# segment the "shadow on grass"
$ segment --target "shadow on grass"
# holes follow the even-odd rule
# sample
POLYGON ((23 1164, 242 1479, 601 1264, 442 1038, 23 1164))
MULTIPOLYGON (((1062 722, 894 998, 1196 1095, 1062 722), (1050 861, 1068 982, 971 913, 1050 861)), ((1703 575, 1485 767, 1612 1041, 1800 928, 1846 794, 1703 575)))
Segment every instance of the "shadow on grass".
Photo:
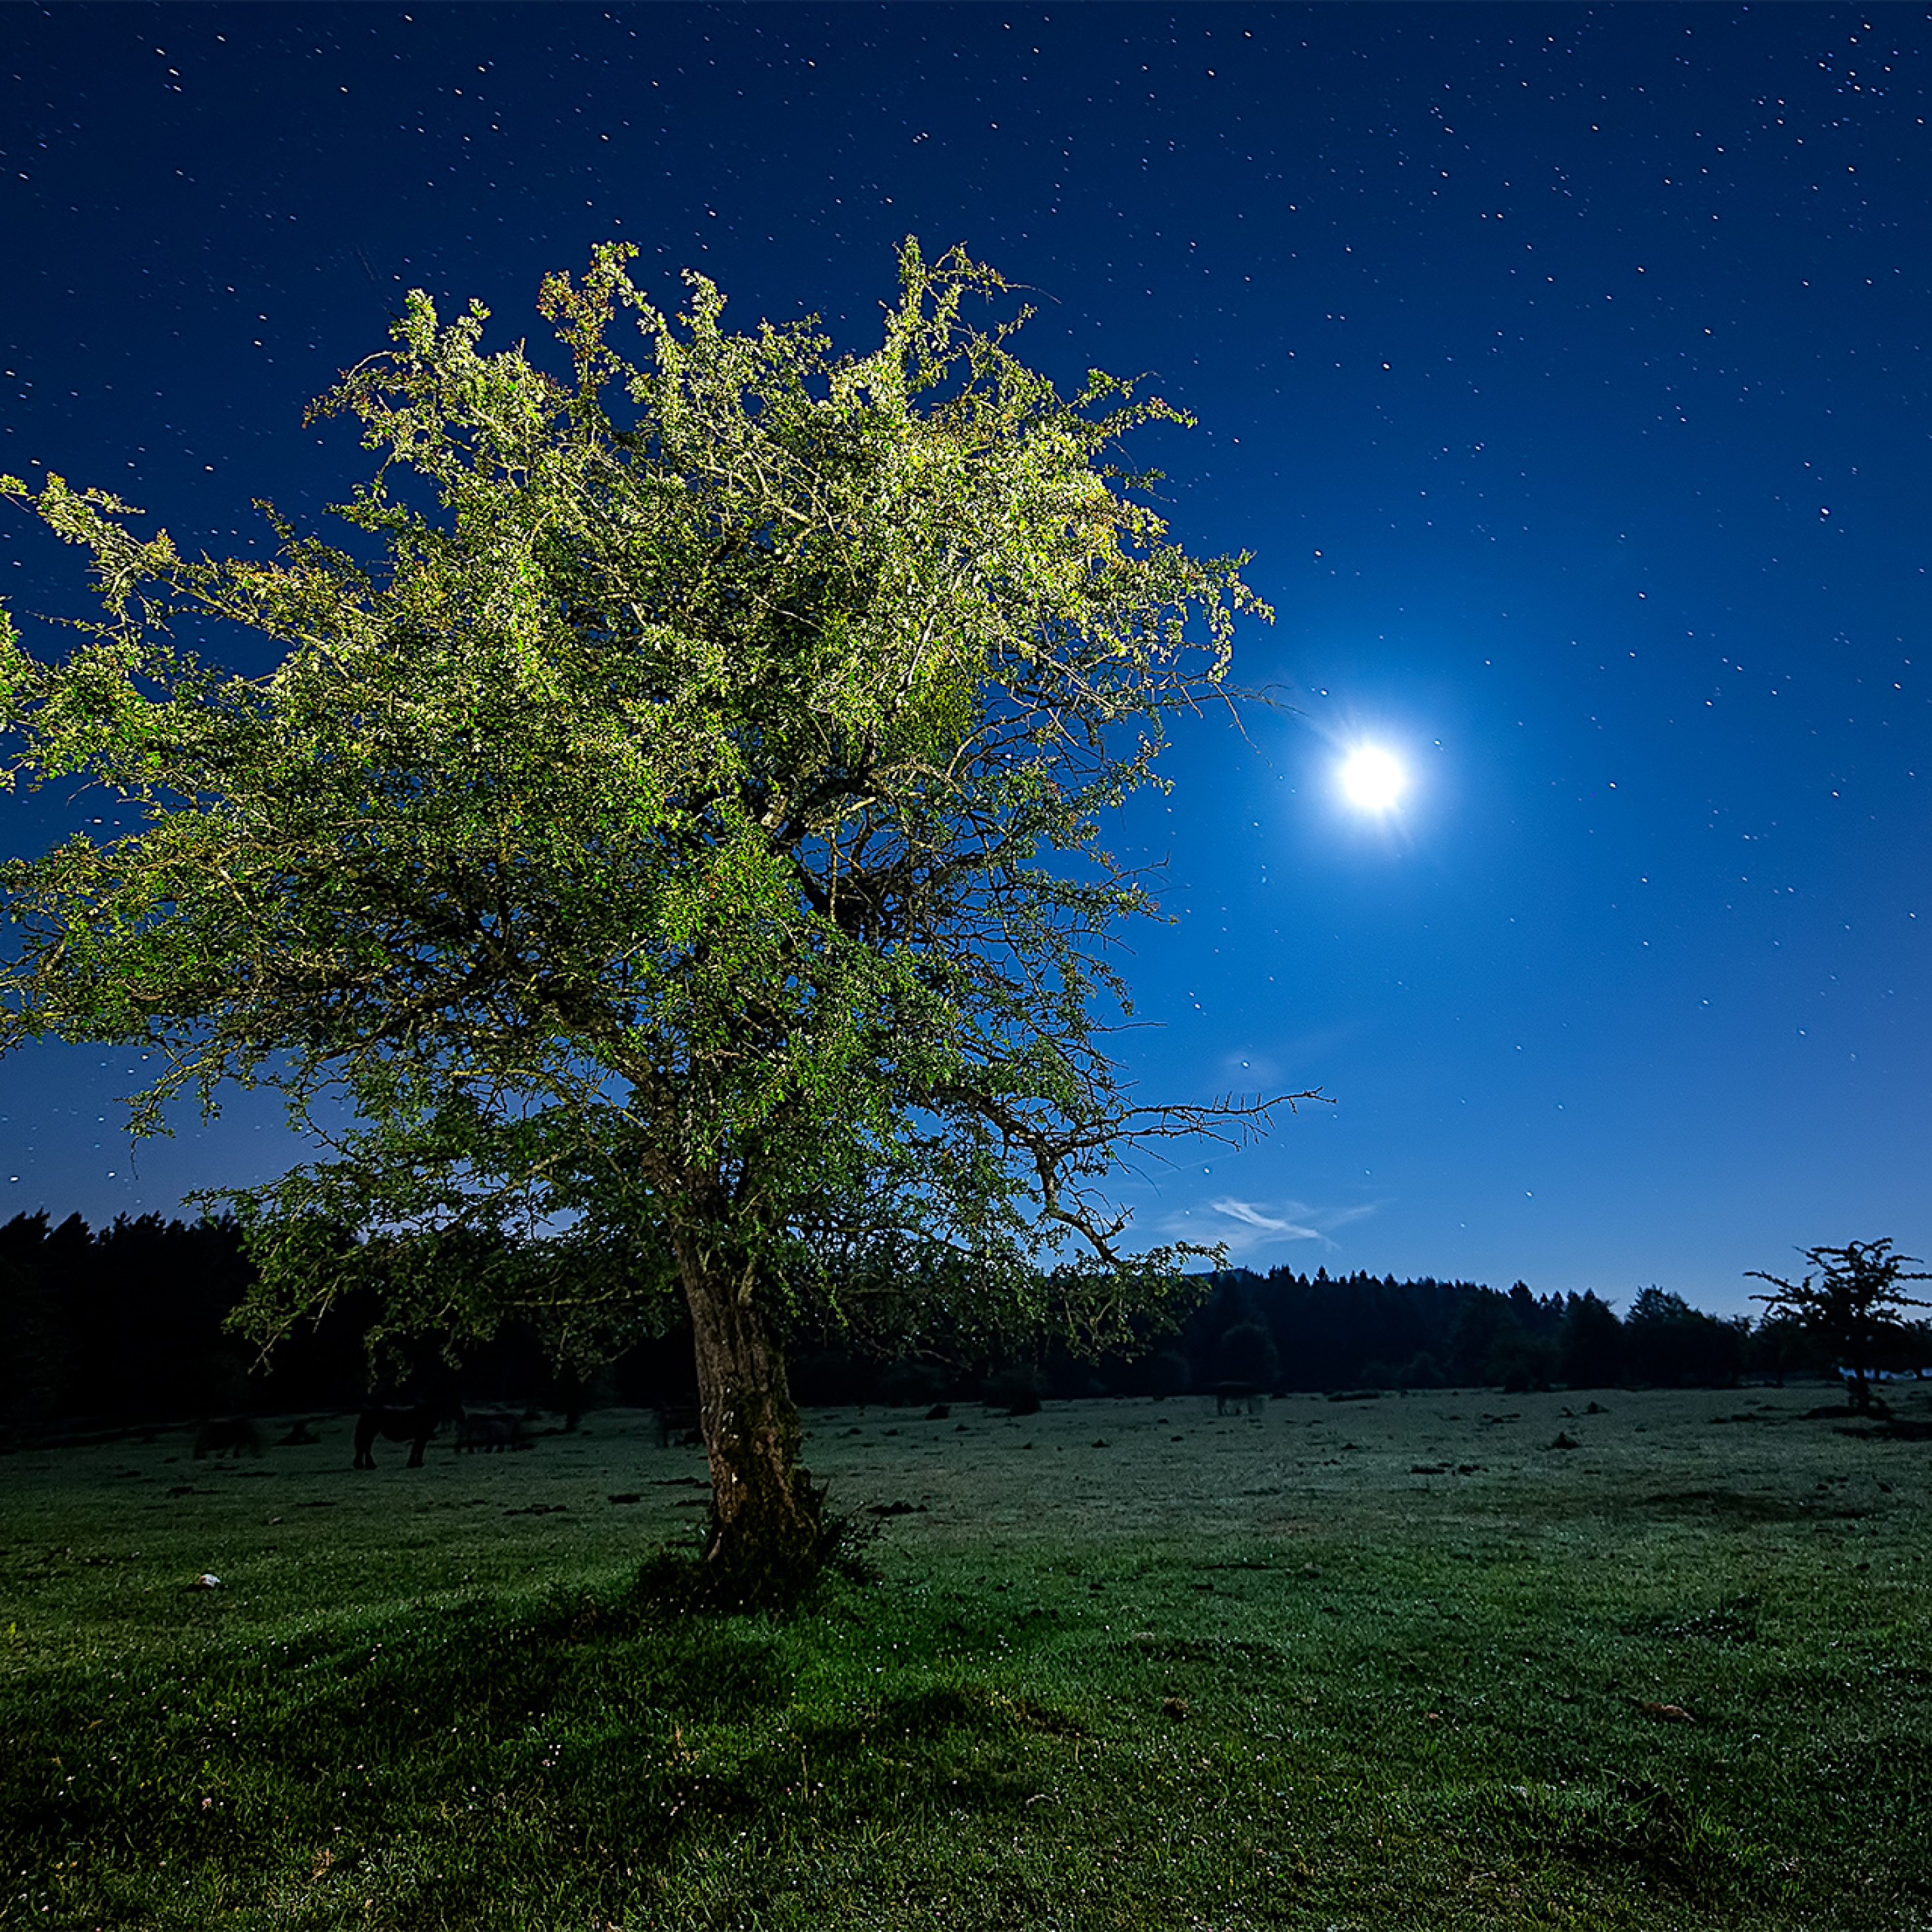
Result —
POLYGON ((1709 1519, 1725 1527, 1750 1524, 1782 1524, 1814 1520, 1824 1516, 1850 1517, 1865 1514, 1856 1509, 1815 1506, 1810 1499, 1772 1495, 1747 1494, 1724 1490, 1694 1489, 1654 1492, 1634 1498, 1623 1506, 1626 1510, 1652 1512, 1675 1517, 1709 1519))
POLYGON ((1540 1874, 1556 1867, 1600 1871, 1617 1868, 1706 1901, 1743 1895, 1756 1889, 1766 1875, 1766 1857, 1728 1826, 1672 1791, 1626 1780, 1616 1784, 1488 1784, 1442 1793, 1432 1805, 1437 1828, 1478 1864, 1540 1874))
POLYGON ((644 1762, 687 1726, 744 1725, 786 1705, 790 1692, 773 1632, 740 1621, 660 1618, 629 1603, 574 1600, 520 1613, 479 1604, 397 1621, 347 1646, 316 1636, 210 1664, 202 1673, 104 1713, 93 1683, 74 1684, 13 1712, 0 1782, 0 1838, 48 1845, 128 1835, 152 1850, 243 1852, 265 1823, 262 1804, 290 1819, 325 1811, 331 1831, 360 1822, 374 1828, 412 1811, 446 1810, 459 1795, 559 1769, 555 1753, 587 1724, 635 1744, 644 1762))
MULTIPOLYGON (((388 1923, 490 1924, 543 1873, 564 1873, 584 1906, 614 1918, 636 1908, 683 1856, 752 1832, 782 1838, 808 1815, 814 1832, 935 1810, 1012 1816, 1037 1786, 1023 1760, 1042 1744, 1082 1735, 1076 1721, 1028 1700, 913 1666, 886 1681, 821 1674, 809 1707, 800 1706, 784 1619, 670 1612, 650 1586, 614 1599, 559 1599, 532 1611, 479 1602, 361 1627, 352 1643, 312 1636, 206 1661, 194 1676, 157 1676, 132 1695, 101 1670, 0 1692, 0 1836, 23 1869, 58 1875, 35 1904, 41 1922, 184 1922, 182 1914, 302 1898, 286 1923, 329 1923, 342 1901, 380 1894, 388 1923)), ((848 1602, 824 1606, 850 1624, 859 1619, 848 1602)))
POLYGON ((1620 1634, 1664 1642, 1696 1640, 1721 1646, 1751 1644, 1759 1640, 1760 1605, 1756 1597, 1746 1592, 1707 1610, 1662 1610, 1618 1624, 1620 1634))

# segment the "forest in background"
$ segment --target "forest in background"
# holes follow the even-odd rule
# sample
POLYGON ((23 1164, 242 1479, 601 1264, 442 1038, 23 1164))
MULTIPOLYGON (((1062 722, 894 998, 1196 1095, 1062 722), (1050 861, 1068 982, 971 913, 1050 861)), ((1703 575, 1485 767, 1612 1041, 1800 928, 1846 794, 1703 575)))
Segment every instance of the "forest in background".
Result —
MULTIPOLYGON (((802 1404, 982 1400, 1027 1407, 1041 1400, 1110 1394, 1169 1396, 1232 1385, 1276 1393, 1497 1385, 1504 1388, 1708 1386, 1831 1369, 1834 1364, 1789 1318, 1713 1317, 1658 1286, 1643 1288, 1622 1312, 1593 1293, 1538 1295, 1520 1281, 1505 1292, 1473 1282, 1302 1273, 1224 1270, 1175 1330, 1148 1333, 1140 1350, 1090 1361, 1052 1347, 1024 1360, 897 1360, 833 1335, 790 1336, 794 1393, 802 1404)), ((18 1215, 0 1228, 0 1432, 13 1438, 82 1426, 108 1428, 231 1414, 351 1408, 371 1396, 448 1391, 469 1402, 518 1402, 572 1411, 607 1403, 664 1406, 692 1400, 691 1341, 682 1324, 628 1348, 586 1382, 554 1371, 533 1328, 512 1322, 487 1342, 434 1337, 373 1360, 364 1340, 376 1309, 350 1296, 260 1364, 253 1346, 222 1325, 250 1281, 250 1267, 234 1222, 123 1217, 97 1231, 76 1214, 54 1226, 44 1214, 18 1215)), ((1903 1334, 1899 1367, 1932 1360, 1932 1333, 1921 1324, 1903 1334)))

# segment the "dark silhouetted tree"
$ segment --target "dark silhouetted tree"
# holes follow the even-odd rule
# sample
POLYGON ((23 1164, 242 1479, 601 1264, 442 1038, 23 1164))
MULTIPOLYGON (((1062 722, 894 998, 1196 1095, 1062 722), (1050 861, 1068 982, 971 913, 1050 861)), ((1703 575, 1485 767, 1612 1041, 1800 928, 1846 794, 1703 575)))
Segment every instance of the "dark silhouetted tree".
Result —
POLYGON ((1638 1292, 1622 1327, 1626 1364, 1635 1379, 1660 1387, 1727 1385, 1734 1382, 1742 1366, 1744 1342, 1750 1325, 1748 1319, 1724 1320, 1691 1307, 1681 1296, 1653 1285, 1638 1292))
POLYGON ((1932 1274, 1910 1268, 1918 1258, 1894 1254, 1892 1241, 1888 1238, 1837 1247, 1820 1246, 1800 1250, 1813 1270, 1796 1283, 1760 1270, 1748 1270, 1748 1277, 1766 1280, 1776 1292, 1751 1298, 1769 1304, 1773 1313, 1788 1315, 1834 1353, 1851 1376, 1852 1406, 1863 1412, 1873 1406, 1868 1379, 1888 1349, 1904 1343, 1910 1331, 1898 1316, 1904 1308, 1932 1306, 1931 1303, 1904 1293, 1900 1283, 1932 1280, 1932 1274))
POLYGON ((1231 1326, 1221 1335, 1215 1351, 1214 1378, 1216 1382, 1244 1383, 1258 1389, 1274 1390, 1280 1378, 1280 1359, 1277 1348, 1266 1324, 1251 1318, 1231 1326))
POLYGON ((1570 1388, 1603 1388, 1616 1383, 1624 1370, 1622 1324, 1612 1309, 1591 1291, 1568 1297, 1559 1338, 1559 1376, 1570 1388))
POLYGON ((62 1278, 45 1256, 49 1238, 47 1216, 42 1213, 16 1216, 0 1228, 0 1431, 30 1429, 60 1412, 67 1402, 77 1354, 64 1305, 62 1278))
POLYGON ((1479 1384, 1502 1380, 1504 1359, 1525 1338, 1508 1296, 1488 1288, 1478 1288, 1472 1292, 1462 1303, 1449 1340, 1449 1367, 1459 1382, 1479 1384))

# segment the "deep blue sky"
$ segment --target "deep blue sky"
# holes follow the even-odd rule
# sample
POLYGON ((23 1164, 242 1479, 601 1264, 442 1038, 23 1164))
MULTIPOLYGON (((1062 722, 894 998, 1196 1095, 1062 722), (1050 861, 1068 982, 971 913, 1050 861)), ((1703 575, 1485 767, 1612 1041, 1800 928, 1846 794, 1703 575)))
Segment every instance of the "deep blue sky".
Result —
MULTIPOLYGON (((1318 1084, 1331 1096, 1237 1158, 1206 1154, 1132 1185, 1143 1228, 1228 1235, 1243 1259, 1630 1294, 1652 1281, 1723 1310, 1800 1245, 1886 1236, 1926 1253, 1932 638, 1928 633, 1928 12, 1922 7, 435 5, 0 8, 0 469, 116 488, 186 541, 235 548, 264 537, 251 497, 308 515, 364 472, 352 435, 299 417, 337 370, 378 349, 406 286, 490 304, 499 343, 536 334, 538 278, 623 236, 664 298, 686 265, 716 278, 742 322, 818 310, 845 344, 868 342, 899 238, 969 244, 1040 304, 1022 351, 1070 382, 1089 364, 1152 372, 1202 427, 1155 438, 1177 535, 1202 550, 1247 547, 1278 623, 1243 631, 1237 675, 1298 707, 1179 734, 1172 799, 1136 807, 1116 847, 1166 860, 1171 926, 1140 930, 1128 968, 1146 1027, 1119 1042, 1147 1100, 1318 1084), (1337 803, 1336 748, 1369 737, 1400 751, 1417 776, 1402 813, 1378 824, 1337 803)), ((172 1212, 186 1186, 265 1176, 291 1151, 259 1101, 130 1156, 110 1097, 128 1088, 126 1056, 48 1048, 0 1066, 0 1208, 172 1212)), ((17 513, 0 520, 0 592, 20 616, 82 608, 80 558, 17 513)), ((1 806, 14 850, 98 808, 46 799, 1 806)))

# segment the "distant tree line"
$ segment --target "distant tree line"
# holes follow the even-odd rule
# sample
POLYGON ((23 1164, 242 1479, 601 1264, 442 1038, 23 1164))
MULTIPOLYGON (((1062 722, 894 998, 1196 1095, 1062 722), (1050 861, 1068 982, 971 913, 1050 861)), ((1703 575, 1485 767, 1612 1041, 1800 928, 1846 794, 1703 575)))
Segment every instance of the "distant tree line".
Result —
MULTIPOLYGON (((252 1345, 224 1326, 254 1276, 237 1224, 226 1217, 194 1222, 124 1216, 95 1232, 77 1214, 54 1226, 40 1213, 18 1215, 0 1227, 0 1436, 29 1435, 58 1426, 114 1427, 248 1412, 274 1413, 354 1407, 372 1394, 460 1393, 469 1400, 534 1401, 569 1412, 593 1396, 582 1379, 554 1369, 539 1336, 524 1324, 508 1324, 486 1341, 429 1334, 390 1342, 372 1352, 366 1340, 380 1312, 372 1292, 343 1295, 320 1322, 302 1326, 264 1364, 252 1345)), ((688 1337, 632 1350, 621 1393, 607 1371, 604 1397, 653 1402, 691 1355, 688 1337)))
MULTIPOLYGON (((991 1365, 980 1376, 994 1390, 1051 1396, 1115 1394, 1165 1396, 1240 1385, 1273 1393, 1500 1385, 1505 1391, 1622 1386, 1728 1386, 1745 1377, 1829 1371, 1833 1356, 1789 1316, 1718 1318, 1692 1307, 1680 1296, 1653 1286, 1639 1292, 1623 1316, 1594 1293, 1537 1295, 1520 1281, 1506 1292, 1469 1282, 1303 1274, 1281 1267, 1264 1275, 1244 1268, 1220 1272, 1178 1330, 1149 1334, 1142 1352, 1094 1364, 1051 1350, 1033 1364, 991 1365)), ((970 1379, 940 1365, 900 1363, 884 1368, 837 1348, 802 1358, 799 1372, 804 1400, 918 1400, 926 1394, 958 1393, 970 1379)), ((1932 1336, 1912 1330, 1900 1358, 1932 1360, 1932 1336)))
MULTIPOLYGON (((1760 1319, 1713 1317, 1658 1286, 1642 1289, 1622 1315, 1593 1293, 1536 1295, 1521 1281, 1505 1292, 1475 1283, 1276 1269, 1220 1272, 1178 1328, 1146 1326, 1140 1347, 1094 1361, 1058 1348, 972 1361, 895 1360, 890 1348, 804 1331, 790 1336, 796 1394, 805 1402, 916 1402, 976 1396, 1023 1407, 1045 1399, 1112 1394, 1166 1397, 1232 1386, 1276 1393, 1496 1385, 1508 1391, 1621 1386, 1712 1386, 1833 1368, 1832 1353, 1786 1310, 1760 1319)), ((459 1392, 468 1400, 533 1402, 569 1412, 600 1402, 676 1406, 693 1396, 691 1339, 682 1327, 633 1345, 591 1377, 557 1370, 533 1328, 511 1322, 485 1340, 430 1333, 369 1348, 366 1338, 378 1311, 372 1298, 344 1296, 322 1321, 295 1332, 265 1364, 223 1322, 248 1288, 251 1268, 235 1222, 122 1217, 96 1232, 77 1215, 52 1226, 44 1213, 17 1216, 0 1228, 0 1429, 11 1436, 87 1424, 104 1429, 219 1414, 351 1407, 374 1394, 459 1392)), ((1932 1336, 1923 1323, 1896 1331, 1895 1366, 1932 1360, 1932 1336)))
POLYGON ((1635 1383, 1662 1386, 1729 1384, 1747 1372, 1801 1366, 1795 1355, 1781 1364, 1763 1358, 1749 1318, 1720 1318, 1690 1307, 1681 1297, 1653 1286, 1639 1292, 1624 1317, 1594 1293, 1536 1295, 1520 1280, 1505 1293, 1475 1282, 1378 1279, 1364 1272, 1333 1280, 1322 1269, 1312 1277, 1280 1268, 1263 1276, 1244 1270, 1226 1274, 1181 1334, 1182 1352, 1196 1378, 1263 1380, 1277 1390, 1331 1390, 1344 1388, 1411 1388, 1497 1384, 1511 1392, 1564 1385, 1581 1388, 1635 1383), (1260 1374, 1240 1375, 1244 1360, 1259 1365, 1260 1374))
POLYGON ((158 1216, 120 1219, 96 1233, 78 1214, 52 1226, 42 1213, 17 1216, 0 1228, 0 1420, 15 1432, 74 1417, 149 1420, 241 1407, 251 1398, 247 1351, 221 1330, 222 1318, 243 1294, 251 1273, 233 1228, 224 1223, 164 1222, 158 1216))

